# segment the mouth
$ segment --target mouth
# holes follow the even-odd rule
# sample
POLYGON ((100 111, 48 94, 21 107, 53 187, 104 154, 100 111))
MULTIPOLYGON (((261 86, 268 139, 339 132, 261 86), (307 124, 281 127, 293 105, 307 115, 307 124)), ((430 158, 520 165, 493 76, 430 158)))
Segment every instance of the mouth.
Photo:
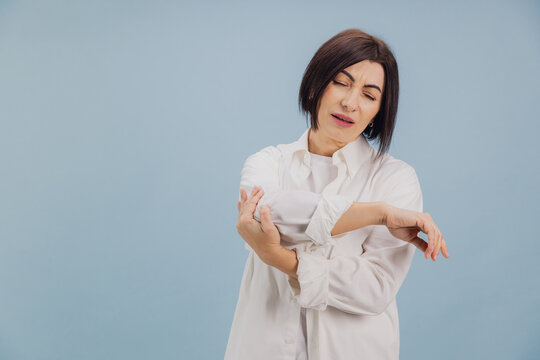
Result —
POLYGON ((354 124, 354 122, 351 118, 346 116, 342 114, 336 113, 332 113, 331 115, 335 118, 336 118, 343 121, 347 123, 354 124))

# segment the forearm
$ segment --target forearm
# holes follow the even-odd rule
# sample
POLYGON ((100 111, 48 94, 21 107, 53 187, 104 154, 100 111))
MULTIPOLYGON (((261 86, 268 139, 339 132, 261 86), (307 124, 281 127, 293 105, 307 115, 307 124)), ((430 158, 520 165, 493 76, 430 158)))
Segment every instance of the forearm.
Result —
POLYGON ((296 251, 281 247, 271 254, 268 254, 263 261, 268 265, 272 266, 276 268, 286 274, 298 280, 297 271, 298 265, 298 261, 296 251))
MULTIPOLYGON (((354 202, 350 207, 340 218, 332 230, 332 236, 357 229, 370 225, 380 225, 384 223, 384 218, 387 204, 383 202, 354 202)), ((296 255, 296 251, 281 247, 262 256, 265 263, 276 268, 281 271, 290 276, 297 279, 298 260, 296 255)))
POLYGON ((381 201, 377 202, 354 202, 350 207, 339 219, 332 230, 331 234, 332 236, 358 229, 370 225, 380 225, 384 224, 384 220, 387 204, 381 201))

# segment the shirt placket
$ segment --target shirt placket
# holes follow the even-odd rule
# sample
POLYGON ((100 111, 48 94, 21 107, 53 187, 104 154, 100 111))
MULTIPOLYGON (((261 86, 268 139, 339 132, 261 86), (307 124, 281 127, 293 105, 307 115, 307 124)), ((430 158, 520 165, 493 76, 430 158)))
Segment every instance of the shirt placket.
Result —
POLYGON ((336 178, 330 183, 326 186, 322 192, 323 195, 330 196, 338 194, 346 174, 347 168, 346 163, 343 159, 343 154, 339 153, 338 163, 337 161, 338 172, 336 178))
MULTIPOLYGON (((320 335, 318 332, 318 326, 314 323, 319 319, 314 317, 314 310, 308 308, 306 311, 307 335, 306 333, 307 339, 308 353, 310 358, 320 358, 319 343, 318 338, 320 335)), ((336 178, 324 188, 321 194, 327 196, 337 195, 342 187, 346 175, 347 169, 344 159, 342 158, 343 154, 339 153, 339 157, 336 165, 338 169, 336 178)), ((325 257, 330 249, 330 242, 326 245, 321 245, 313 243, 309 246, 309 252, 318 254, 325 257)))
MULTIPOLYGON (((342 159, 343 154, 339 152, 337 160, 334 164, 337 168, 337 175, 335 179, 331 182, 322 190, 321 195, 326 196, 333 196, 339 194, 344 182, 345 177, 346 178, 347 169, 346 162, 342 159)), ((324 244, 312 243, 308 245, 307 251, 311 253, 316 253, 323 256, 326 256, 330 250, 330 246, 334 243, 334 239, 330 239, 324 244)))
POLYGON ((291 167, 291 176, 295 185, 295 189, 301 189, 305 181, 311 172, 311 166, 310 157, 307 151, 303 151, 303 156, 296 156, 293 160, 291 167))

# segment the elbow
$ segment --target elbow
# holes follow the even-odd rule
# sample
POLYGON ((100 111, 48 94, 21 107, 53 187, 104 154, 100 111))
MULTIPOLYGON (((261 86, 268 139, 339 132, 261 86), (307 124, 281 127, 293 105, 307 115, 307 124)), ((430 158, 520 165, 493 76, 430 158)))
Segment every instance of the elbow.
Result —
POLYGON ((368 301, 367 308, 374 315, 378 315, 386 311, 388 307, 394 300, 399 287, 398 282, 393 275, 391 271, 386 271, 379 266, 373 266, 373 274, 371 290, 372 296, 367 297, 368 301))
POLYGON ((377 299, 373 302, 369 304, 365 304, 361 311, 358 312, 358 315, 372 315, 374 316, 379 315, 385 312, 388 307, 393 300, 393 298, 386 297, 382 297, 378 299, 377 299))
POLYGON ((394 301, 395 297, 394 284, 390 283, 392 282, 385 281, 379 278, 379 287, 376 292, 375 297, 374 295, 372 301, 368 306, 373 315, 378 315, 386 311, 389 305, 394 301))
POLYGON ((330 304, 333 306, 346 313, 354 315, 359 315, 363 316, 367 315, 370 316, 374 316, 379 315, 386 311, 390 302, 382 301, 377 301, 372 303, 348 304, 330 304))
POLYGON ((348 313, 359 315, 373 315, 371 316, 379 315, 385 312, 388 307, 395 299, 395 294, 390 283, 381 282, 376 288, 366 289, 368 293, 358 294, 356 300, 351 301, 348 313))
POLYGON ((370 311, 371 315, 379 315, 386 311, 386 310, 390 304, 393 300, 393 298, 385 297, 383 297, 376 302, 371 305, 368 309, 370 311))
POLYGON ((335 298, 329 300, 329 305, 337 308, 344 312, 354 315, 366 315, 375 316, 384 313, 390 304, 394 301, 394 297, 384 294, 380 294, 369 297, 362 297, 355 300, 350 299, 349 301, 343 298, 339 299, 335 298))

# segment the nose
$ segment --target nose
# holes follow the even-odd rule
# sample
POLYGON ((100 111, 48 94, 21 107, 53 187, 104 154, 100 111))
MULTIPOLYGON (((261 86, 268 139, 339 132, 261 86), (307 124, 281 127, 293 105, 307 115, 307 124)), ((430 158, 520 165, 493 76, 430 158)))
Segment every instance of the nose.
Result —
POLYGON ((342 106, 348 111, 353 112, 359 109, 359 104, 358 97, 355 90, 353 90, 348 92, 346 96, 342 99, 342 106))

